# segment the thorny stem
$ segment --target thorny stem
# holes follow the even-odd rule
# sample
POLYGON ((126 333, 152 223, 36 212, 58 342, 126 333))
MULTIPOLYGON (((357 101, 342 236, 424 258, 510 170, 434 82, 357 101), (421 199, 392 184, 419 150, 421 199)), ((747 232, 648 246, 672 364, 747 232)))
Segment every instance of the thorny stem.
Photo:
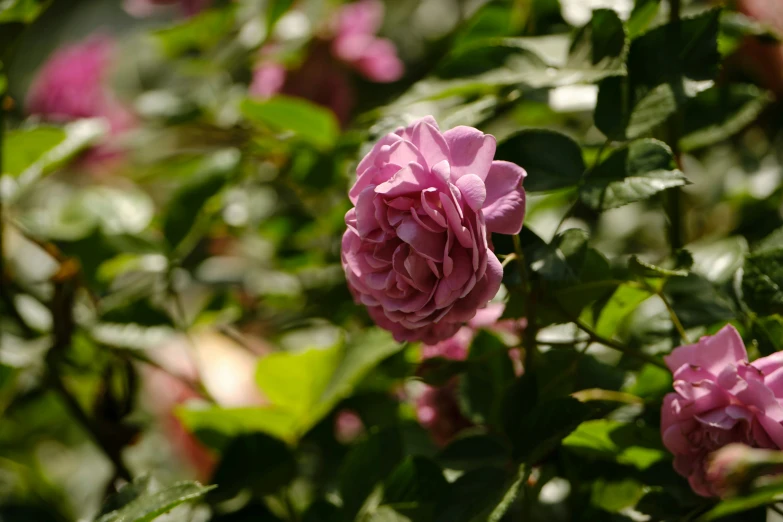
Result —
POLYGON ((675 328, 679 334, 681 338, 686 344, 692 344, 682 324, 673 308, 671 304, 663 292, 657 292, 657 294, 663 302, 669 314, 673 324, 675 328))

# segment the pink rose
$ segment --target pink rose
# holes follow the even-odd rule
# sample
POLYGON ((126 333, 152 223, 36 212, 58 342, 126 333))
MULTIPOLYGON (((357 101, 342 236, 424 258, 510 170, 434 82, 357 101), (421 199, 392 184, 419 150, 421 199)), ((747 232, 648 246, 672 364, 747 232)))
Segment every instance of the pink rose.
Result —
POLYGON ((107 119, 113 132, 120 132, 133 126, 134 120, 133 116, 113 95, 106 85, 107 78, 115 46, 114 41, 106 36, 93 36, 83 42, 67 46, 55 53, 42 67, 32 85, 26 102, 28 113, 39 115, 50 121, 65 122, 83 118, 103 117, 107 119))
POLYGON ((335 37, 332 43, 332 51, 335 57, 351 65, 359 72, 372 81, 379 82, 392 82, 401 78, 404 72, 404 66, 397 55, 396 48, 390 40, 379 38, 376 35, 382 23, 384 12, 383 3, 378 0, 362 0, 343 6, 337 15, 336 20, 335 37))
POLYGON ((775 450, 751 448, 743 444, 732 443, 709 455, 707 466, 707 479, 715 491, 723 497, 732 495, 750 486, 754 480, 760 477, 778 474, 783 470, 783 452, 775 450))
POLYGON ((720 489, 706 476, 706 462, 709 454, 731 443, 741 443, 751 447, 772 449, 783 447, 783 351, 749 363, 743 342, 735 328, 728 325, 713 336, 703 337, 698 343, 677 348, 665 359, 674 376, 674 392, 665 397, 662 410, 661 432, 664 444, 674 455, 674 466, 677 472, 686 477, 696 493, 705 496, 720 495, 720 489))
POLYGON ((378 325, 391 331, 398 341, 423 341, 431 345, 452 336, 495 296, 499 288, 503 270, 491 247, 489 233, 517 234, 521 229, 525 206, 525 195, 521 185, 526 171, 511 163, 494 160, 495 138, 470 127, 457 127, 441 134, 433 117, 427 117, 382 138, 357 166, 358 179, 348 194, 355 205, 345 216, 347 228, 342 240, 342 262, 349 286, 357 301, 366 305, 371 316, 378 325))

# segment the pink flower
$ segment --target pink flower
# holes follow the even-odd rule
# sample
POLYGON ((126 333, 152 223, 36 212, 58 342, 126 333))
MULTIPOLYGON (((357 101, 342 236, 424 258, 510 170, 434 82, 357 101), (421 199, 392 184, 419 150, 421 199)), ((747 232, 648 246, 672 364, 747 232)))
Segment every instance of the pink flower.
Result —
POLYGON ((663 402, 661 428, 664 445, 674 454, 674 466, 677 472, 686 477, 696 493, 705 496, 719 495, 720 491, 706 474, 706 459, 709 454, 731 443, 740 443, 757 448, 783 448, 783 351, 749 363, 743 342, 735 328, 729 324, 713 336, 703 337, 698 343, 677 348, 666 359, 666 363, 673 373, 675 392, 667 395, 663 402))
MULTIPOLYGON (((106 84, 111 62, 115 53, 115 42, 107 36, 92 36, 83 42, 66 47, 56 52, 42 67, 32 85, 26 101, 27 112, 48 121, 61 123, 83 118, 104 118, 108 123, 111 136, 115 136, 133 128, 136 124, 135 116, 113 94, 106 84)), ((105 169, 116 160, 121 160, 123 155, 110 138, 86 153, 82 164, 88 167, 105 169)))
POLYGON ((335 438, 340 442, 344 444, 348 444, 354 441, 365 432, 364 425, 358 414, 351 410, 343 409, 338 412, 335 419, 335 438))
POLYGON ((27 109, 30 114, 39 115, 50 121, 65 122, 82 118, 103 117, 107 119, 113 132, 119 132, 127 129, 133 125, 134 118, 128 110, 118 102, 106 85, 108 73, 114 51, 114 41, 107 36, 93 36, 83 42, 69 46, 57 51, 42 67, 31 87, 27 100, 27 109))
POLYGON ((526 171, 511 163, 494 160, 495 138, 470 127, 457 127, 441 134, 433 117, 427 117, 382 138, 357 166, 358 179, 348 194, 355 205, 345 216, 347 228, 342 240, 342 262, 349 286, 357 301, 366 305, 371 316, 378 325, 392 332, 398 341, 423 341, 431 345, 452 336, 496 295, 502 278, 502 268, 491 247, 489 232, 515 234, 520 231, 524 215, 525 197, 521 184, 526 171))
POLYGON ((123 5, 123 9, 131 15, 138 18, 153 16, 164 7, 177 4, 179 9, 185 17, 189 17, 197 14, 208 7, 212 2, 212 0, 124 0, 123 5))
POLYGON ((382 23, 384 12, 383 3, 378 0, 360 0, 354 3, 345 5, 337 15, 335 31, 336 35, 332 43, 332 51, 335 57, 351 65, 364 76, 375 82, 394 82, 403 76, 404 66, 398 57, 394 44, 389 40, 375 37, 382 23))
POLYGON ((743 444, 732 443, 709 455, 707 466, 707 479, 715 491, 723 497, 729 496, 750 486, 756 478, 778 474, 783 470, 783 452, 775 450, 751 448, 743 444))
POLYGON ((285 83, 286 75, 286 70, 284 66, 276 63, 264 63, 256 68, 253 72, 253 76, 252 81, 249 87, 249 95, 262 98, 267 98, 281 92, 285 83))

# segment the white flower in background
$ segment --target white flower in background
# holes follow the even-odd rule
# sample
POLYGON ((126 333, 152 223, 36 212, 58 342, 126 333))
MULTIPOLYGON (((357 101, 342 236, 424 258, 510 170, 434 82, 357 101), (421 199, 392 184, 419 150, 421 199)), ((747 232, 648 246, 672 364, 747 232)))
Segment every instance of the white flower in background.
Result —
POLYGON ((625 20, 629 17, 633 7, 633 0, 561 0, 561 5, 562 15, 566 22, 573 26, 584 26, 591 18, 593 10, 602 8, 606 8, 614 10, 618 13, 621 19, 625 20))

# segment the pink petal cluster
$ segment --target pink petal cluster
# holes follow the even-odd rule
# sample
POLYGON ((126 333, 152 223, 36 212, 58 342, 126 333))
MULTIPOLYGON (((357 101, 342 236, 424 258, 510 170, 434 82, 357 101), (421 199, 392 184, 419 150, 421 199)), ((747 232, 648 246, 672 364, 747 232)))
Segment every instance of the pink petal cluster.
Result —
MULTIPOLYGON (((779 97, 783 96, 783 45, 777 43, 763 42, 753 37, 748 37, 739 50, 737 65, 744 69, 750 68, 752 72, 762 86, 775 92, 779 97)), ((773 0, 737 0, 736 7, 738 11, 765 24, 779 32, 783 32, 783 3, 773 0)))
POLYGON ((706 472, 708 455, 732 443, 741 443, 751 447, 768 449, 783 448, 783 351, 748 363, 746 348, 734 326, 728 325, 714 335, 702 338, 698 343, 677 348, 665 360, 674 377, 674 392, 665 397, 662 410, 661 432, 664 444, 674 455, 674 466, 677 472, 686 477, 695 492, 704 496, 721 495, 720 486, 711 481, 706 472))
POLYGON ((138 18, 143 18, 153 16, 163 8, 172 5, 176 5, 184 16, 189 17, 197 14, 208 7, 212 2, 212 0, 124 0, 123 5, 123 9, 131 15, 138 18))
POLYGON ((422 341, 431 345, 452 336, 495 296, 500 286, 503 270, 491 247, 489 233, 517 234, 521 229, 525 207, 525 195, 521 185, 526 171, 511 163, 493 160, 496 145, 495 138, 470 127, 458 127, 441 133, 433 117, 427 117, 382 138, 357 166, 358 179, 348 193, 354 207, 345 216, 347 228, 342 241, 342 262, 349 286, 357 301, 365 305, 376 324, 392 332, 397 341, 422 341))
POLYGON ((115 43, 110 37, 100 35, 91 37, 83 42, 64 47, 56 52, 41 68, 30 89, 26 103, 28 113, 41 116, 48 121, 65 122, 82 118, 102 117, 107 119, 113 132, 120 132, 134 125, 134 116, 113 95, 106 85, 107 77, 114 51, 115 43))
POLYGON ((336 23, 335 36, 332 42, 332 51, 335 57, 353 67, 371 81, 380 82, 394 82, 403 76, 404 66, 397 55, 396 48, 390 40, 382 38, 376 36, 382 24, 384 13, 384 4, 379 0, 361 0, 357 2, 345 5, 336 16, 336 23))

